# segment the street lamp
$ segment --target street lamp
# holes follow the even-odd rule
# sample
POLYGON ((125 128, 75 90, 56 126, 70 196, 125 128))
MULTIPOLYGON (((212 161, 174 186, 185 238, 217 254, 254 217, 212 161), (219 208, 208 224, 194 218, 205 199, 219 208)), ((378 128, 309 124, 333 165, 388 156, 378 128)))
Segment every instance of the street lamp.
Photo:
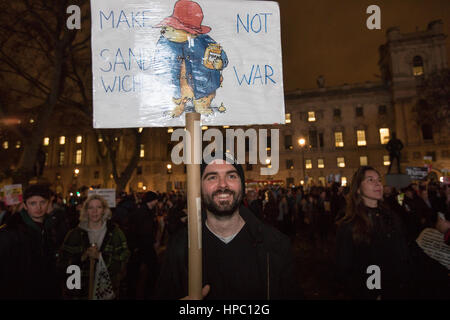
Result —
POLYGON ((172 173, 172 165, 171 164, 167 164, 166 168, 167 166, 167 173, 170 174, 172 173))
POLYGON ((77 167, 74 171, 75 176, 77 176, 79 173, 80 171, 77 167))
POLYGON ((299 144, 301 149, 301 153, 302 173, 302 177, 303 181, 305 180, 305 176, 304 159, 304 147, 306 142, 304 138, 300 138, 298 141, 298 145, 299 144))

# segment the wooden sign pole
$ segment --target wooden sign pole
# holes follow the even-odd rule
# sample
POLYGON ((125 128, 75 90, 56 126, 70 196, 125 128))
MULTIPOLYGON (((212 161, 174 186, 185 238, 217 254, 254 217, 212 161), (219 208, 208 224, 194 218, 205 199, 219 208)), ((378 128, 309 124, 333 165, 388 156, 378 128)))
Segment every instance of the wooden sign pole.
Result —
POLYGON ((201 191, 200 164, 202 153, 201 142, 200 113, 186 113, 186 129, 190 138, 186 140, 186 150, 183 151, 188 153, 187 176, 187 189, 188 211, 188 223, 189 251, 188 266, 189 270, 188 293, 190 298, 198 300, 202 298, 202 234, 201 211, 201 191))

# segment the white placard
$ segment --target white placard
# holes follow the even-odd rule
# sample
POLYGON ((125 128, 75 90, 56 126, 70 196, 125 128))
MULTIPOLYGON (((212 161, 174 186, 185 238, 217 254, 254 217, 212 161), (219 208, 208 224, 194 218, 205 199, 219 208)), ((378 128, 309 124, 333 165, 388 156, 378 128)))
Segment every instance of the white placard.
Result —
POLYGON ((233 5, 225 1, 200 0, 162 1, 138 0, 91 0, 94 122, 94 128, 147 127, 161 127, 184 126, 185 119, 184 112, 196 111, 202 113, 202 123, 206 125, 236 125, 285 123, 280 18, 278 3, 269 1, 243 1, 233 5))
POLYGON ((436 260, 440 263, 445 266, 450 270, 450 246, 444 243, 444 235, 436 229, 430 228, 426 228, 420 234, 416 241, 418 245, 422 248, 427 255, 436 260))
POLYGON ((115 208, 116 206, 116 190, 114 189, 94 189, 88 191, 88 196, 90 196, 94 194, 96 194, 103 197, 107 202, 109 207, 111 208, 115 208))
POLYGON ((21 184, 15 184, 13 185, 5 185, 3 189, 4 200, 5 204, 9 206, 14 205, 21 203, 23 199, 22 186, 21 184))

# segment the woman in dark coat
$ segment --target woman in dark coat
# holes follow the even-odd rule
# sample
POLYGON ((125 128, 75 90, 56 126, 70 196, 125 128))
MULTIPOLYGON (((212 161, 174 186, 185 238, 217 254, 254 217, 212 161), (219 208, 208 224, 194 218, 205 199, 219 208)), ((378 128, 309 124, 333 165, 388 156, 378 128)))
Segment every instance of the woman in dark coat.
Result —
POLYGON ((356 171, 352 180, 345 215, 338 223, 337 238, 337 274, 345 294, 348 298, 369 299, 395 299, 418 298, 433 298, 444 299, 448 298, 449 279, 445 268, 424 254, 415 242, 409 245, 405 236, 402 223, 397 214, 386 207, 383 203, 383 187, 379 173, 373 167, 363 166, 356 171))

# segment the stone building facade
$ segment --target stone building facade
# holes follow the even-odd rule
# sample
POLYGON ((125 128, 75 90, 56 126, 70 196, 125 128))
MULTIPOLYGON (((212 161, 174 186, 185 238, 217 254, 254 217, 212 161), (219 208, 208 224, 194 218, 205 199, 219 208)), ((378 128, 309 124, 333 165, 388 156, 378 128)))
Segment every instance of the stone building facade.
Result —
MULTIPOLYGON (((401 167, 423 166, 430 156, 433 171, 439 179, 450 166, 450 130, 448 126, 438 130, 431 124, 420 127, 417 123, 414 108, 418 100, 416 85, 431 72, 448 68, 446 46, 447 37, 444 33, 442 20, 429 23, 427 30, 404 34, 397 28, 391 28, 386 32, 387 40, 380 48, 379 66, 381 73, 381 81, 326 87, 323 78, 318 79, 318 89, 288 91, 285 96, 286 125, 242 127, 243 131, 250 128, 279 129, 279 172, 273 176, 260 176, 260 168, 267 164, 245 165, 246 177, 250 185, 269 183, 296 184, 323 184, 327 181, 338 180, 344 184, 349 182, 354 171, 361 165, 367 164, 373 166, 383 174, 387 172, 388 156, 385 146, 394 131, 403 142, 401 167)), ((96 185, 106 188, 114 188, 110 165, 102 161, 98 155, 97 138, 90 129, 67 136, 61 130, 48 132, 43 148, 46 155, 45 177, 57 185, 57 191, 67 195, 75 187, 96 185)), ((186 178, 184 165, 175 165, 171 163, 170 153, 175 143, 170 141, 171 131, 166 128, 146 128, 143 134, 139 164, 128 184, 127 190, 184 190, 186 178)), ((117 136, 119 170, 125 166, 126 160, 130 158, 134 147, 131 138, 126 136, 117 136)), ((11 149, 15 142, 10 141, 11 149)), ((395 163, 392 168, 396 173, 395 163)))

